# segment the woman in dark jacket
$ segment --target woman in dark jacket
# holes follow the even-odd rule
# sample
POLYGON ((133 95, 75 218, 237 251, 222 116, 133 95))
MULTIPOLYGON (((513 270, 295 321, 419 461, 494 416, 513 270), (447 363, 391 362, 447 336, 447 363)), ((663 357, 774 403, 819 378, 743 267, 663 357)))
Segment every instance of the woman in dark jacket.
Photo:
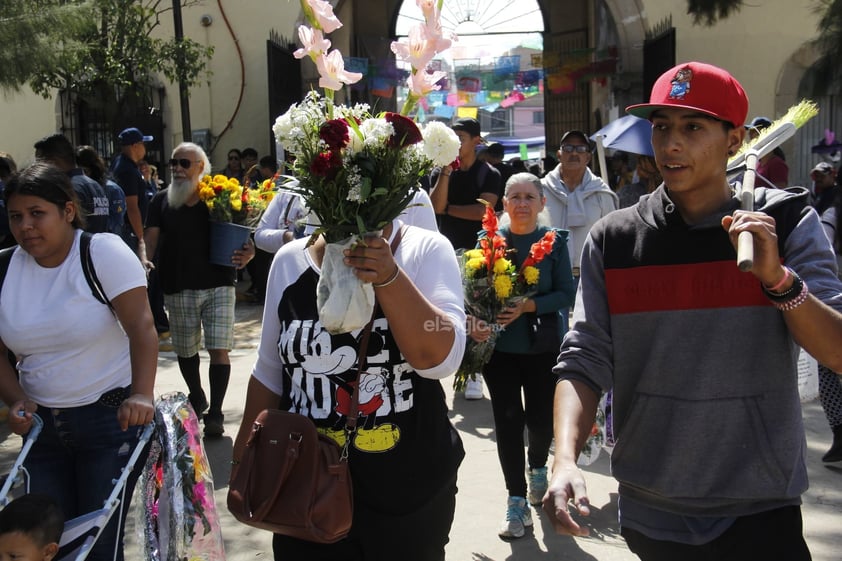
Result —
MULTIPOLYGON (((497 316, 497 325, 504 330, 498 335, 493 354, 483 372, 491 397, 498 453, 509 495, 506 515, 498 534, 506 539, 524 536, 524 528, 532 524, 529 504, 539 505, 547 487, 547 461, 552 435, 553 398, 555 378, 552 372, 560 345, 557 326, 558 310, 573 305, 576 290, 567 247, 567 231, 553 230, 538 220, 546 202, 540 180, 531 173, 517 173, 507 180, 503 201, 504 211, 500 233, 507 239, 507 247, 514 250, 508 256, 518 270, 529 254, 532 245, 542 239, 549 230, 556 232, 551 252, 536 265, 539 272, 537 291, 507 308, 497 316), (524 445, 524 427, 528 436, 528 494, 525 474, 524 445)), ((478 341, 486 340, 490 334, 489 326, 469 321, 472 338, 478 341)))

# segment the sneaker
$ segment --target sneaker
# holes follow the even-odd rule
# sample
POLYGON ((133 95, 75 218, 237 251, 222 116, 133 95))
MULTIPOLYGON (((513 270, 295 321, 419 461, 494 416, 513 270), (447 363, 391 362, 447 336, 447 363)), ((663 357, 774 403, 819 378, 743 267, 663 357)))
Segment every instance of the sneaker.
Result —
POLYGON ((525 498, 521 497, 509 496, 507 504, 506 516, 499 530, 498 535, 503 538, 519 538, 524 536, 526 527, 531 527, 533 524, 530 507, 528 505, 525 498))
POLYGON ((193 394, 188 394, 188 400, 193 408, 194 412, 200 421, 203 417, 206 410, 207 411, 209 407, 204 390, 198 397, 193 394))
POLYGON ((204 433, 205 437, 219 437, 223 435, 224 431, 224 415, 220 412, 210 411, 204 418, 204 433))
POLYGON ((547 467, 541 467, 539 468, 528 468, 527 472, 529 492, 528 493, 528 502, 534 506, 538 506, 542 504, 542 500, 548 488, 547 467))
POLYGON ((477 372, 475 380, 468 379, 466 383, 464 394, 466 400, 479 400, 483 399, 483 392, 482 375, 477 372))

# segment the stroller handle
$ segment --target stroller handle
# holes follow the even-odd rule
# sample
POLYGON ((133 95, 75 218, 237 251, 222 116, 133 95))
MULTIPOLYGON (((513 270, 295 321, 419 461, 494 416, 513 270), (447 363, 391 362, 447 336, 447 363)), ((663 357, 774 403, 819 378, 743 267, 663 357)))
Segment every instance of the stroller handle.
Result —
POLYGON ((0 491, 0 508, 5 507, 9 502, 9 494, 13 486, 18 483, 20 474, 23 470, 23 464, 31 448, 43 429, 44 423, 38 414, 32 414, 31 419, 32 425, 29 432, 26 435, 21 450, 7 476, 0 491))

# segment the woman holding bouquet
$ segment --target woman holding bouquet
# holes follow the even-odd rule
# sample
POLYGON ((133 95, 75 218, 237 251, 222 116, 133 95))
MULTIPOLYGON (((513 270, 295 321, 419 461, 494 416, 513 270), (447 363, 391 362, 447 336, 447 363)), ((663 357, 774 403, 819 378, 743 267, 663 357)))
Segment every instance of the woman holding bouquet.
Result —
POLYGON ((547 460, 552 437, 553 398, 555 379, 552 373, 560 345, 557 328, 557 311, 573 304, 576 291, 566 244, 567 232, 550 228, 538 220, 546 202, 540 180, 531 173, 517 173, 507 180, 503 200, 504 214, 501 222, 509 222, 498 231, 506 240, 508 255, 522 278, 525 274, 525 294, 513 297, 491 326, 483 322, 469 321, 471 338, 479 342, 489 338, 493 329, 500 329, 492 356, 483 371, 491 397, 498 453, 509 495, 506 515, 498 534, 505 538, 520 538, 532 523, 529 504, 539 505, 547 488, 547 460), (524 444, 524 427, 528 435, 528 494, 525 475, 524 444))
MULTIPOLYGON (((463 299, 458 266, 450 243, 441 234, 394 221, 383 230, 383 237, 366 237, 366 244, 345 251, 345 263, 360 280, 373 284, 378 306, 366 354, 368 364, 359 377, 359 420, 348 451, 354 490, 354 522, 348 536, 333 544, 320 544, 278 534, 273 537, 274 560, 382 560, 443 561, 455 507, 456 473, 464 454, 460 438, 450 422, 440 379, 453 374, 461 361, 465 343, 463 299)), ((316 291, 326 247, 324 235, 308 247, 306 238, 282 245, 270 269, 258 356, 248 387, 243 421, 233 449, 233 479, 254 419, 263 409, 278 408, 308 416, 321 432, 341 441, 349 399, 349 381, 355 381, 361 330, 331 335, 318 319, 316 291)))

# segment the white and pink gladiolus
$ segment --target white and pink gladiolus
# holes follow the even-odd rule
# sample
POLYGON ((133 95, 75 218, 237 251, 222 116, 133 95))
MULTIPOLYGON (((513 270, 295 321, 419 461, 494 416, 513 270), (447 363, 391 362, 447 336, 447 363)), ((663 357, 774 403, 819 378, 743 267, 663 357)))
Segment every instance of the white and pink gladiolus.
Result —
POLYGON ((322 30, 309 27, 301 24, 298 29, 299 38, 303 46, 294 52, 293 56, 298 59, 308 56, 315 62, 318 56, 328 52, 332 42, 324 38, 322 30))
POLYGON ((391 43, 391 49, 395 54, 399 60, 410 63, 413 70, 418 69, 424 69, 437 53, 435 41, 431 41, 427 33, 425 26, 419 24, 411 28, 406 43, 395 41, 391 43))
POLYGON ((328 54, 324 54, 316 58, 316 64, 320 75, 319 86, 328 90, 337 90, 341 89, 343 84, 354 84, 362 78, 362 73, 350 72, 345 70, 343 57, 337 49, 328 54))
POLYGON ((427 40, 434 44, 435 52, 441 52, 449 48, 456 39, 456 35, 450 32, 449 37, 445 37, 442 28, 440 20, 440 16, 443 0, 416 0, 416 4, 422 11, 425 22, 423 27, 426 33, 427 40))
POLYGON ((312 26, 322 30, 326 33, 330 33, 343 25, 340 21, 334 14, 332 6, 326 0, 299 0, 305 16, 312 26))
POLYGON ((443 71, 437 71, 429 73, 425 70, 419 70, 411 73, 407 80, 408 87, 411 93, 419 98, 425 96, 429 93, 441 89, 437 83, 448 74, 443 71))
POLYGON ((443 0, 416 0, 417 7, 422 11, 425 21, 438 20, 440 16, 440 12, 443 5, 443 0))

